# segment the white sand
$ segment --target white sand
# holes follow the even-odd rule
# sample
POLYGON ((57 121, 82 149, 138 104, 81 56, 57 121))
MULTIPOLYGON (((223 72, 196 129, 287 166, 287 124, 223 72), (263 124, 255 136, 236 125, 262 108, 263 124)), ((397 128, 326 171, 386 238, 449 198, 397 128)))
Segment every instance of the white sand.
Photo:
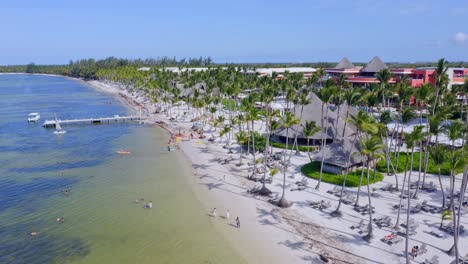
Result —
MULTIPOLYGON (((220 143, 218 135, 215 143, 197 139, 180 142, 181 148, 193 165, 194 169, 193 185, 195 191, 209 213, 213 207, 217 208, 218 216, 223 215, 228 208, 231 212, 231 224, 235 224, 235 218, 239 215, 241 222, 240 230, 228 224, 225 219, 218 217, 214 219, 207 216, 207 221, 212 221, 215 227, 219 229, 237 250, 251 263, 322 263, 317 255, 324 253, 334 259, 329 263, 400 263, 404 258, 404 241, 392 246, 387 245, 379 240, 391 232, 391 228, 379 228, 374 225, 374 238, 370 244, 363 240, 356 230, 350 230, 350 226, 357 223, 362 219, 367 223, 368 217, 355 212, 352 205, 341 205, 342 218, 331 217, 329 213, 335 209, 339 198, 325 192, 335 186, 323 182, 319 191, 314 190, 316 180, 308 179, 309 187, 304 191, 289 191, 296 186, 295 182, 304 178, 300 172, 300 166, 309 162, 306 154, 293 155, 287 178, 288 186, 286 196, 288 200, 294 202, 293 206, 287 209, 280 209, 267 202, 267 198, 251 195, 246 191, 259 184, 244 179, 248 174, 248 166, 236 167, 239 158, 238 146, 234 144, 232 156, 235 160, 224 166, 219 162, 228 157, 227 150, 222 147, 225 143, 225 137, 220 143), (322 211, 311 208, 308 203, 323 200, 332 202, 332 208, 322 211), (226 182, 222 179, 226 174, 226 182), (294 174, 294 179, 289 177, 294 174)), ((413 263, 421 263, 427 258, 438 255, 440 263, 449 263, 454 259, 443 253, 453 244, 453 237, 447 234, 444 238, 436 238, 428 233, 439 229, 441 215, 421 212, 417 214, 411 214, 410 218, 420 224, 415 235, 411 237, 409 249, 424 242, 428 245, 428 252, 416 258, 413 263)), ((398 193, 390 193, 378 191, 371 201, 377 210, 373 217, 390 216, 395 224, 396 212, 391 206, 399 202, 398 193)), ((168 124, 167 129, 173 131, 185 130, 188 135, 192 124, 189 116, 183 117, 183 112, 194 112, 186 107, 173 107, 173 116, 179 116, 179 121, 170 123, 165 114, 151 114, 149 121, 162 121, 168 124)), ((431 194, 420 189, 419 200, 411 200, 412 205, 427 200, 429 204, 441 206, 441 190, 431 194)), ((114 93, 122 92, 122 88, 112 84, 93 81, 90 84, 114 93)), ((273 192, 281 194, 282 175, 278 173, 269 187, 273 192)), ((468 253, 468 235, 461 235, 459 244, 460 256, 468 253)), ((126 92, 134 100, 148 108, 153 107, 144 97, 126 92)), ((394 176, 386 176, 384 181, 370 186, 379 188, 388 183, 394 183, 394 176)), ((362 187, 361 205, 367 204, 367 189, 362 187)), ((433 182, 438 186, 437 176, 429 175, 426 181, 433 182)), ((406 222, 406 211, 402 209, 400 223, 406 222)), ((465 214, 460 223, 468 228, 468 220, 465 214)), ((252 155, 247 155, 243 163, 252 162, 252 155)), ((449 185, 447 176, 442 182, 447 189, 449 185)), ((413 172, 412 181, 417 180, 417 172, 413 172)), ((349 193, 355 193, 358 188, 349 188, 349 193)), ((400 187, 404 175, 399 174, 400 187)), ((456 181, 459 187, 460 175, 456 181)), ((256 127, 265 127, 259 123, 256 127)), ((208 137, 212 132, 205 133, 208 137)), ((205 130, 210 130, 208 125, 205 130)))

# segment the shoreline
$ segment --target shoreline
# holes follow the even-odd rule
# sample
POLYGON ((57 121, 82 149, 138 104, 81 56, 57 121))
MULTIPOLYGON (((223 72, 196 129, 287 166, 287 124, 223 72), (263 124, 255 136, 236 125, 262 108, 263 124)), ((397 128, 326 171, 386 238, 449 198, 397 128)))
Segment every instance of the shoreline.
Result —
MULTIPOLYGON (((247 180, 244 175, 248 168, 226 166, 213 161, 217 161, 230 157, 221 146, 212 146, 204 140, 196 139, 192 140, 182 140, 179 145, 182 157, 188 161, 193 171, 192 175, 188 175, 194 192, 204 207, 207 213, 214 207, 218 208, 219 215, 224 215, 225 210, 230 209, 233 220, 237 215, 241 219, 242 225, 241 230, 212 219, 206 219, 212 221, 214 226, 242 257, 249 263, 312 263, 321 263, 318 257, 305 256, 310 254, 317 255, 326 255, 335 263, 362 263, 359 258, 350 257, 335 251, 330 256, 328 247, 322 245, 307 246, 303 249, 293 249, 292 244, 305 245, 317 239, 327 241, 334 248, 346 248, 344 244, 328 239, 325 234, 316 235, 313 239, 308 238, 301 224, 294 223, 287 219, 306 219, 294 210, 286 209, 279 209, 268 202, 268 198, 261 198, 245 194, 248 190, 255 187, 256 183, 247 180), (204 168, 207 163, 216 163, 211 170, 204 168), (219 175, 221 171, 226 177, 226 181, 219 175), (350 258, 351 262, 343 261, 350 258)), ((139 94, 132 94, 115 84, 95 80, 87 81, 77 79, 97 89, 120 97, 123 103, 131 109, 138 110, 142 105, 148 113, 148 119, 144 122, 159 126, 172 137, 178 133, 177 129, 191 132, 191 121, 180 121, 172 122, 163 114, 154 114, 154 106, 150 103, 144 103, 148 100, 139 94)))

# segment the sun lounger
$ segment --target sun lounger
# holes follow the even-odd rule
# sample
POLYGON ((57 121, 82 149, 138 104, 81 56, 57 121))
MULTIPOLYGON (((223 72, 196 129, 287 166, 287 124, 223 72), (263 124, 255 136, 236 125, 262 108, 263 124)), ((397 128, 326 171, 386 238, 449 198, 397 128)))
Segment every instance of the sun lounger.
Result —
POLYGON ((418 253, 418 255, 421 255, 427 253, 427 245, 424 243, 423 242, 419 248, 418 253))
POLYGON ((402 241, 404 239, 395 234, 396 233, 392 233, 388 235, 381 239, 381 241, 390 245, 396 244, 402 241))
MULTIPOLYGON (((408 191, 404 191, 402 195, 398 196, 401 197, 404 199, 408 198, 408 191)), ((414 194, 415 193, 411 191, 409 194, 409 196, 413 196, 414 194)))
POLYGON ((410 189, 417 189, 419 186, 419 182, 417 181, 413 182, 410 184, 410 189))
POLYGON ((468 263, 468 253, 463 257, 459 257, 459 260, 463 263, 468 263))
POLYGON ((438 258, 440 258, 436 255, 435 255, 430 259, 424 259, 426 260, 422 263, 425 264, 438 264, 439 262, 438 258))
POLYGON ((380 188, 380 190, 385 191, 391 192, 395 189, 393 189, 393 184, 390 183, 386 185, 385 186, 380 188))
MULTIPOLYGON (((409 229, 408 231, 408 235, 411 236, 415 235, 418 233, 414 230, 416 229, 409 229)), ((398 231, 397 234, 402 237, 406 237, 406 231, 398 231)))
POLYGON ((364 226, 365 226, 364 220, 362 218, 360 222, 356 224, 351 226, 350 228, 353 229, 359 229, 364 226))
POLYGON ((290 190, 291 192, 296 191, 302 191, 306 189, 306 186, 299 186, 295 188, 291 188, 290 190))
MULTIPOLYGON (((452 235, 454 234, 454 232, 453 225, 451 224, 447 225, 443 225, 438 228, 443 231, 452 235)), ((464 232, 464 227, 465 226, 461 225, 459 227, 459 234, 465 233, 464 232)))
POLYGON ((421 204, 417 204, 416 206, 410 209, 410 213, 418 213, 420 212, 422 207, 421 204))
POLYGON ((418 227, 420 225, 417 223, 412 219, 410 219, 409 224, 408 226, 406 223, 404 223, 400 224, 401 227, 406 228, 414 229, 418 227))
POLYGON ((312 203, 311 201, 309 205, 313 207, 316 206, 321 205, 319 204, 323 201, 313 201, 312 203))
POLYGON ((340 188, 337 186, 335 186, 332 190, 328 190, 327 193, 334 194, 338 193, 339 191, 340 193, 340 188))
POLYGON ((430 234, 438 238, 443 238, 445 236, 444 233, 439 232, 435 231, 431 231, 430 234))
POLYGON ((343 199, 342 197, 342 202, 346 204, 351 204, 355 202, 356 200, 356 196, 348 194, 349 195, 346 195, 343 199))
POLYGON ((384 217, 376 219, 373 219, 373 220, 379 228, 386 227, 392 226, 391 225, 391 218, 387 216, 384 217))

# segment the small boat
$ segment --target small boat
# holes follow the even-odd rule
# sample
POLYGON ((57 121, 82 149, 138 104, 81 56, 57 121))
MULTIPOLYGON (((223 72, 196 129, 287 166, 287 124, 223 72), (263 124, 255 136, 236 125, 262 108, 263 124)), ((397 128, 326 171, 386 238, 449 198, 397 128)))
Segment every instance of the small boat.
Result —
POLYGON ((115 153, 125 155, 131 154, 131 152, 127 150, 119 150, 115 153))
POLYGON ((55 125, 56 131, 54 131, 54 134, 65 134, 66 132, 66 131, 62 129, 60 123, 56 117, 55 121, 55 125))
POLYGON ((30 113, 28 116, 28 122, 37 122, 40 118, 40 114, 38 113, 30 113))

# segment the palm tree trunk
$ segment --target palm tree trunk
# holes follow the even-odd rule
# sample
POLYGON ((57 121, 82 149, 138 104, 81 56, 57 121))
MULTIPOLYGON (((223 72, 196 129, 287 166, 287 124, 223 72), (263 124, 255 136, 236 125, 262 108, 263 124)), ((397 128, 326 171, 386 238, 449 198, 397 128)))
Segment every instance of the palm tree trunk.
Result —
POLYGON ((348 167, 351 162, 352 150, 352 148, 356 143, 358 135, 356 135, 353 140, 348 156, 348 161, 346 164, 347 167, 345 173, 343 180, 342 188, 340 192, 340 198, 337 207, 333 213, 333 214, 338 215, 340 214, 340 207, 342 203, 343 196, 346 184, 347 177, 349 173, 349 169, 348 167))
POLYGON ((253 158, 253 172, 252 176, 255 177, 256 175, 256 168, 257 170, 256 161, 256 155, 254 134, 255 130, 254 129, 254 120, 250 121, 252 122, 252 142, 253 158))
POLYGON ((412 147, 410 171, 409 172, 408 181, 408 185, 407 189, 408 193, 407 200, 407 207, 406 226, 406 233, 405 244, 405 248, 406 264, 410 264, 409 256, 408 252, 409 246, 409 224, 411 205, 410 207, 411 197, 410 193, 411 179, 412 171, 413 167, 414 147, 412 147))
POLYGON ((361 189, 363 179, 364 175, 364 168, 362 168, 360 180, 358 188, 356 201, 354 205, 355 206, 359 206, 360 191, 361 189))
MULTIPOLYGON (((327 105, 326 116, 325 118, 327 122, 326 123, 324 132, 322 138, 322 157, 321 162, 320 175, 319 180, 315 188, 317 190, 319 190, 323 175, 323 167, 325 158, 326 150, 325 145, 328 128, 328 107, 327 105)), ((322 113, 323 111, 323 105, 322 107, 322 113)))
POLYGON ((345 119, 343 131, 342 135, 343 139, 345 137, 345 133, 347 125, 347 121, 349 117, 349 109, 350 107, 348 102, 347 106, 346 115, 346 119, 345 119))
MULTIPOLYGON (((286 174, 287 170, 286 153, 284 149, 283 152, 283 163, 284 161, 283 168, 283 179, 282 194, 280 199, 278 203, 278 205, 282 207, 284 205, 285 207, 287 203, 285 199, 286 181, 286 174)), ((286 148, 288 147, 289 137, 289 128, 287 128, 286 131, 286 148)))
POLYGON ((266 187, 267 164, 268 156, 269 150, 268 152, 269 147, 269 143, 271 131, 271 127, 269 124, 268 114, 267 112, 266 119, 266 127, 267 131, 265 148, 264 153, 264 166, 265 170, 264 173, 262 186, 261 191, 261 193, 265 193, 265 194, 269 193, 269 192, 266 187))
POLYGON ((425 184, 425 183, 427 172, 429 157, 429 150, 428 152, 430 142, 432 137, 433 136, 429 135, 428 140, 425 145, 424 158, 424 168, 423 177, 422 186, 426 185, 425 184))
POLYGON ((368 234, 367 233, 366 239, 370 242, 373 236, 372 219, 372 205, 371 200, 370 181, 369 175, 370 173, 370 167, 369 165, 370 161, 370 157, 368 157, 367 160, 367 185, 368 197, 369 215, 368 234))
MULTIPOLYGON (((405 189, 407 174, 408 166, 409 162, 409 154, 407 149, 407 155, 405 168, 404 177, 401 190, 397 215, 397 219, 394 228, 397 230, 399 230, 399 224, 401 209, 403 197, 405 189)), ((409 183, 408 184, 409 186, 409 183)))
POLYGON ((445 208, 446 198, 445 199, 444 189, 442 184, 441 175, 441 169, 439 165, 438 170, 438 179, 441 190, 442 196, 442 208, 445 208))

